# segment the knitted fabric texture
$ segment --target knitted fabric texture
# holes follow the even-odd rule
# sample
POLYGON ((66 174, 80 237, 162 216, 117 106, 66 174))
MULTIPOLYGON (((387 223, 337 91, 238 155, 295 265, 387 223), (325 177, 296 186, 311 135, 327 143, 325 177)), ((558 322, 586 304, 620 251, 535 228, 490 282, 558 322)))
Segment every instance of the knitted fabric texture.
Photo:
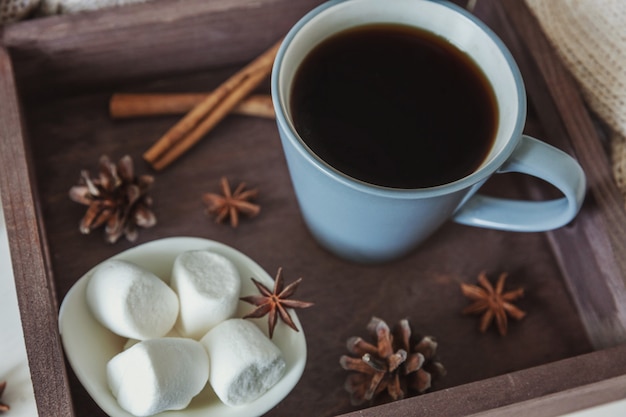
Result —
POLYGON ((615 180, 623 195, 626 196, 626 0, 525 0, 539 21, 542 28, 569 70, 578 82, 584 97, 590 107, 611 129, 611 147, 613 171, 615 180))
POLYGON ((69 14, 83 11, 96 10, 111 7, 135 3, 141 3, 149 0, 40 0, 41 2, 40 13, 44 15, 61 14, 69 14))
POLYGON ((32 12, 39 4, 41 0, 0 0, 0 27, 4 24, 16 21, 24 18, 32 12))

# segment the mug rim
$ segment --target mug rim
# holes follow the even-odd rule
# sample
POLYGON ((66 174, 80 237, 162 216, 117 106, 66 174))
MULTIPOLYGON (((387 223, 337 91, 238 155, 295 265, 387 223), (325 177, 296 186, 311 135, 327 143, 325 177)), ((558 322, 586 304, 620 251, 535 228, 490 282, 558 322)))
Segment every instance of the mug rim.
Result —
POLYGON ((505 162, 515 149, 521 139, 526 118, 527 106, 525 89, 521 73, 512 55, 501 39, 482 21, 464 8, 445 0, 423 0, 452 9, 471 21, 492 40, 506 62, 514 80, 518 98, 518 111, 511 134, 506 143, 490 160, 485 162, 470 174, 451 182, 435 186, 419 188, 397 188, 373 184, 348 175, 329 164, 311 150, 297 132, 292 124, 288 122, 280 97, 279 79, 281 74, 280 69, 283 63, 286 52, 294 38, 304 26, 321 13, 342 3, 364 1, 368 0, 329 0, 306 13, 289 31, 284 38, 279 48, 273 65, 271 77, 271 93, 278 126, 286 135, 297 151, 316 167, 321 172, 337 181, 356 190, 372 194, 384 195, 399 198, 425 198, 448 194, 471 187, 476 184, 480 184, 495 172, 505 162))

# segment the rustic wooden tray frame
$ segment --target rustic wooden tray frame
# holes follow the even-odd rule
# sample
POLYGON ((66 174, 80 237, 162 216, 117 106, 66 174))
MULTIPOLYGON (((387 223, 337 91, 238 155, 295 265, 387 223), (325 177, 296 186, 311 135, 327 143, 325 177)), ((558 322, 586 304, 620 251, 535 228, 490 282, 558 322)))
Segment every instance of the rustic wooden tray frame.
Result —
MULTIPOLYGON (((170 74, 181 74, 196 68, 235 66, 247 61, 283 34, 302 14, 321 1, 255 0, 189 0, 182 5, 175 1, 158 0, 154 3, 80 15, 39 19, 7 26, 0 33, 0 184, 30 367, 40 415, 74 416, 75 399, 58 336, 57 317, 59 300, 54 267, 55 249, 51 249, 45 224, 38 175, 29 137, 34 129, 24 116, 38 98, 55 95, 57 91, 90 91, 170 74), (205 42, 216 37, 229 40, 228 49, 218 42, 205 42), (159 65, 154 58, 156 41, 159 65), (247 28, 255 33, 253 41, 247 28), (205 53, 197 53, 201 44, 205 53)), ((575 84, 562 65, 524 4, 520 0, 479 1, 476 14, 490 23, 510 47, 520 65, 541 132, 549 136, 551 142, 577 156, 588 175, 589 191, 583 214, 571 225, 546 235, 594 351, 577 356, 433 392, 426 395, 354 412, 353 416, 404 415, 517 415, 523 410, 524 414, 551 416, 622 398, 626 379, 626 326, 624 278, 626 274, 626 216, 621 195, 612 180, 604 136, 587 110, 575 84)), ((543 189, 530 186, 528 192, 541 197, 543 189)), ((346 408, 326 409, 327 414, 346 413, 346 408)), ((279 407, 277 414, 289 411, 279 407)), ((310 394, 305 388, 298 395, 310 394)))

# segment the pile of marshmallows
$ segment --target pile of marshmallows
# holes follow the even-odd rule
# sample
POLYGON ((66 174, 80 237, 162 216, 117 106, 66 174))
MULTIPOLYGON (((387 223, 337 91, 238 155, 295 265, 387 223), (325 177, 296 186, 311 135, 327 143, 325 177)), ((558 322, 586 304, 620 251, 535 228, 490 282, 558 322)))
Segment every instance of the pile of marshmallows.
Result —
POLYGON ((97 320, 112 332, 129 339, 123 351, 112 358, 107 365, 107 376, 109 387, 121 407, 135 416, 148 416, 167 410, 179 410, 188 406, 192 398, 202 391, 208 382, 222 402, 230 406, 242 405, 257 399, 279 381, 285 370, 285 362, 279 349, 251 322, 233 317, 240 297, 241 279, 236 268, 230 260, 219 254, 204 250, 182 252, 175 260, 169 285, 152 273, 132 263, 120 260, 108 260, 95 269, 87 285, 86 292, 88 306, 97 320))

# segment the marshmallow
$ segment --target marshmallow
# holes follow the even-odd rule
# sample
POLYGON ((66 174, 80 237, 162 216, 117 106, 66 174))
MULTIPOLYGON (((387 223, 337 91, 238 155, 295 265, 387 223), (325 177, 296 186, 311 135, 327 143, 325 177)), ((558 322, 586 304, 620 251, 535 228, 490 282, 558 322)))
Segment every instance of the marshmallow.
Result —
POLYGON ((192 399, 207 385, 209 370, 209 358, 203 346, 195 340, 182 338, 161 338, 143 341, 116 355, 107 364, 107 376, 109 387, 121 407, 135 416, 147 416, 168 410, 179 410, 188 406, 192 399))
POLYGON ((217 395, 226 405, 235 406, 245 404, 255 400, 266 392, 280 380, 284 373, 286 364, 278 347, 251 322, 237 318, 227 320, 216 326, 203 337, 200 341, 207 351, 211 361, 209 376, 210 384, 217 395))
POLYGON ((142 340, 163 336, 171 330, 177 319, 179 308, 179 302, 175 292, 165 283, 155 275, 132 263, 120 260, 110 260, 101 264, 93 273, 87 285, 86 292, 87 303, 95 318, 103 325, 113 332, 124 337, 142 340))
POLYGON ((182 336, 199 339, 220 322, 233 316, 236 310, 240 293, 241 280, 237 269, 231 261, 221 255, 204 250, 197 250, 184 252, 177 257, 174 263, 170 284, 172 288, 178 295, 180 303, 180 313, 176 324, 176 328, 182 336))

